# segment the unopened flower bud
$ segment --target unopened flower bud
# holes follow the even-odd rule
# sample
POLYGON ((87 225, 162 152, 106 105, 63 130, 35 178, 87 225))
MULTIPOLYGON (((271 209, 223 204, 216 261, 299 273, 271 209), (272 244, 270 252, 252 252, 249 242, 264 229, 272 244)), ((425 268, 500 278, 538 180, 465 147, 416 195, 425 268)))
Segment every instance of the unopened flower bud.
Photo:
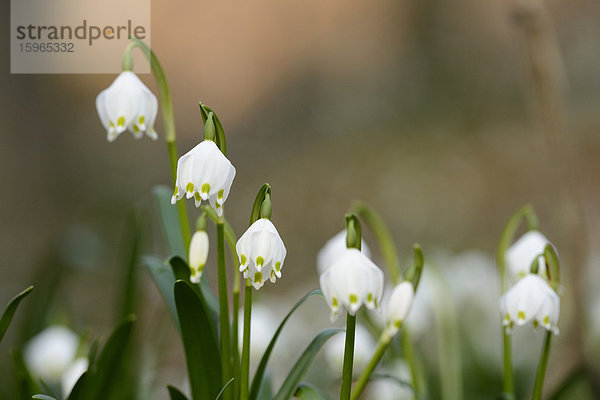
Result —
POLYGON ((201 279, 203 270, 206 263, 209 251, 209 239, 206 231, 200 230, 194 233, 190 242, 189 257, 189 265, 191 274, 190 281, 194 283, 199 283, 201 279))

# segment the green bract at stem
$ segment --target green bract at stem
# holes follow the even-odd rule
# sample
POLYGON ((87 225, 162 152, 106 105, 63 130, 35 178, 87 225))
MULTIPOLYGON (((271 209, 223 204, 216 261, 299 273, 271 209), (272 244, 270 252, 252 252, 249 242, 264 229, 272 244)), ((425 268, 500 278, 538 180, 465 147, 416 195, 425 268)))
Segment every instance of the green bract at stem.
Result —
MULTIPOLYGON (((232 378, 230 352, 230 330, 228 304, 227 279, 225 261, 224 221, 221 217, 217 223, 217 246, 218 268, 219 301, 220 309, 219 313, 220 323, 220 343, 221 353, 222 375, 222 385, 224 385, 232 378)), ((231 391, 229 390, 224 393, 224 399, 229 399, 231 391)))
POLYGON ((386 266, 393 284, 395 285, 400 282, 401 275, 399 258, 396 247, 390 232, 385 224, 383 219, 376 211, 366 204, 362 202, 355 202, 355 203, 351 210, 362 218, 364 219, 376 238, 379 249, 385 261, 386 266))
POLYGON ((558 256, 555 249, 551 244, 546 244, 544 251, 544 256, 547 267, 547 272, 551 287, 556 291, 557 291, 560 284, 560 266, 558 256))
POLYGON ((340 394, 340 400, 349 400, 351 397, 351 393, 353 369, 353 361, 355 340, 356 317, 347 312, 345 344, 342 378, 342 382, 340 394))
MULTIPOLYGON (((505 293, 508 288, 508 282, 506 270, 506 252, 513 241, 519 227, 521 220, 525 219, 528 230, 537 230, 538 224, 537 217, 530 205, 525 205, 512 215, 507 222, 502 231, 497 252, 497 263, 500 275, 501 285, 501 294, 505 293)), ((511 338, 507 333, 504 327, 502 327, 503 335, 503 396, 505 400, 515 399, 514 388, 514 380, 512 368, 512 347, 511 338)))
POLYGON ((213 113, 213 117, 215 129, 215 141, 217 145, 223 154, 226 155, 226 142, 223 127, 218 117, 210 107, 206 105, 199 102, 199 106, 202 118, 204 123, 206 123, 208 119, 208 115, 212 112, 213 113))
MULTIPOLYGON (((143 42, 136 38, 131 38, 132 42, 126 47, 123 58, 122 67, 124 71, 131 71, 133 67, 133 63, 131 55, 133 48, 138 47, 148 59, 158 88, 165 138, 167 144, 171 170, 172 184, 174 186, 176 182, 177 174, 177 166, 178 154, 176 146, 176 134, 171 96, 165 73, 155 53, 143 42)), ((189 250, 189 245, 191 237, 189 223, 187 215, 186 204, 184 201, 178 201, 177 204, 181 228, 186 252, 189 250)))
MULTIPOLYGON (((250 279, 247 279, 244 294, 244 322, 243 341, 241 367, 240 396, 240 400, 247 400, 249 393, 249 370, 250 348, 251 311, 252 305, 252 292, 253 290, 250 279)), ((249 223, 249 227, 260 218, 271 218, 272 208, 270 197, 271 193, 271 186, 266 182, 259 190, 253 204, 249 223)), ((200 105, 202 109, 206 106, 200 105)))
POLYGON ((543 349, 538 366, 534 388, 532 396, 532 400, 542 400, 542 393, 544 378, 550 351, 552 335, 553 335, 551 331, 547 331, 546 335, 543 349))

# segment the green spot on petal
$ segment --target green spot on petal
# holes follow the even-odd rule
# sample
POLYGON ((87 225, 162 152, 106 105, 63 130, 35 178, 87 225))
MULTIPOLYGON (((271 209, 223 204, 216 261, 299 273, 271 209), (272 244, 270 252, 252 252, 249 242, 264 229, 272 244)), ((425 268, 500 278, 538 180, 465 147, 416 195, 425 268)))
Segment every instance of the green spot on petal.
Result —
POLYGON ((279 272, 281 267, 281 262, 276 262, 275 267, 274 267, 277 272, 279 272))
POLYGON ((125 118, 124 116, 120 116, 117 121, 117 126, 121 127, 125 126, 125 118))
POLYGON ((218 191, 218 197, 219 199, 223 199, 224 193, 224 189, 222 189, 218 191))
POLYGON ((393 324, 395 328, 400 328, 402 323, 402 320, 398 320, 394 321, 394 324, 393 324))
POLYGON ((196 192, 194 195, 194 199, 198 202, 201 202, 202 200, 200 195, 196 192))
POLYGON ((332 300, 332 306, 334 307, 338 307, 338 299, 335 297, 333 297, 332 300))
POLYGON ((549 325, 549 316, 545 316, 543 320, 543 322, 545 325, 549 325))
POLYGON ((367 302, 371 302, 373 301, 373 297, 372 293, 368 293, 367 298, 367 302))
POLYGON ((246 255, 242 254, 241 257, 241 264, 244 265, 246 264, 247 260, 247 259, 246 255))
POLYGON ((139 123, 140 125, 144 124, 145 120, 145 118, 142 114, 139 118, 139 123))
POLYGON ((349 298, 351 304, 356 304, 358 301, 358 296, 355 294, 351 294, 350 293, 349 298))
POLYGON ((254 282, 257 283, 261 283, 262 281, 262 273, 258 272, 257 271, 254 278, 254 282))
POLYGON ((134 125, 133 128, 134 132, 139 132, 140 130, 138 126, 136 125, 134 125))
POLYGON ((189 182, 186 187, 186 191, 192 193, 194 190, 194 186, 192 182, 189 182))
POLYGON ((521 320, 525 320, 526 318, 525 312, 521 311, 519 311, 518 314, 518 319, 521 320))
POLYGON ((204 193, 208 194, 210 190, 210 184, 206 183, 204 183, 201 188, 201 192, 204 193))
POLYGON ((263 257, 260 256, 256 258, 256 263, 257 267, 258 265, 263 266, 264 262, 264 261, 263 257))

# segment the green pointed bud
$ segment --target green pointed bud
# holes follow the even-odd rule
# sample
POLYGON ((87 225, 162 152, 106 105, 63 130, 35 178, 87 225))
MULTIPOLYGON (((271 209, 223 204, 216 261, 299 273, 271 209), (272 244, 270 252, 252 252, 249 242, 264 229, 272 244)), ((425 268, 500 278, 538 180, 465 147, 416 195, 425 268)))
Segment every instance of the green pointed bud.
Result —
POLYGON ((346 242, 347 248, 355 248, 361 251, 361 227, 359 219, 357 215, 353 213, 349 213, 345 215, 346 223, 346 242))
POLYGON ((414 288, 415 293, 418 287, 422 273, 424 265, 424 259, 421 247, 417 244, 413 245, 414 259, 414 264, 405 271, 403 275, 403 279, 411 282, 414 288))
POLYGON ((210 140, 214 142, 216 138, 216 130, 213 118, 213 114, 211 111, 208 115, 204 128, 204 139, 206 140, 210 140))
POLYGON ((560 282, 560 265, 557 252, 551 244, 546 244, 544 251, 544 256, 546 263, 548 276, 551 286, 554 290, 558 289, 560 282))
POLYGON ((212 112, 213 116, 214 125, 216 130, 216 139, 214 140, 221 151, 226 156, 226 142, 224 130, 219 118, 215 112, 208 106, 200 102, 198 103, 203 121, 206 124, 209 114, 212 112))
POLYGON ((262 205, 265 199, 265 197, 271 193, 271 188, 269 184, 265 183, 260 189, 257 194, 254 202, 251 214, 249 226, 250 226, 260 218, 261 218, 261 213, 262 205))
POLYGON ((260 213, 260 218, 263 218, 270 219, 272 214, 272 206, 269 193, 265 193, 265 196, 261 206, 260 213))
POLYGON ((196 222, 196 230, 199 231, 206 231, 207 227, 207 213, 205 212, 203 212, 198 218, 196 222))
POLYGON ((539 258, 537 255, 533 260, 531 264, 530 271, 531 274, 533 274, 537 275, 539 271, 539 258))

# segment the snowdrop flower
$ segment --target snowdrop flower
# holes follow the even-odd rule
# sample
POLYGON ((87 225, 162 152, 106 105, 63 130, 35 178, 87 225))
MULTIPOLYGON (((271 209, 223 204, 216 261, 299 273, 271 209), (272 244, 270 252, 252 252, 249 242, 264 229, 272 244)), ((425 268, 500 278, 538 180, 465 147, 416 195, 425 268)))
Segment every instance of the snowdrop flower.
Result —
POLYGON ((191 274, 190 281, 194 283, 199 283, 201 279, 203 270, 206 263, 209 251, 209 240, 208 235, 205 230, 197 230, 193 235, 191 239, 189 251, 189 265, 191 274))
POLYGON ((363 304, 369 309, 378 309, 383 293, 383 286, 384 276, 382 271, 368 258, 356 248, 348 248, 329 269, 320 276, 320 286, 327 302, 331 309, 331 317, 332 321, 336 319, 341 305, 352 315, 355 314, 363 304))
POLYGON ((61 385, 63 396, 67 396, 72 390, 75 385, 83 373, 87 371, 89 364, 88 358, 81 357, 74 360, 69 366, 63 374, 61 378, 61 385))
POLYGON ((402 323, 409 313, 415 294, 414 288, 411 282, 405 281, 397 285, 393 290, 388 303, 386 311, 387 326, 386 331, 390 337, 394 336, 398 331, 402 323))
POLYGON ((237 242, 236 249, 239 259, 240 264, 239 269, 242 272, 245 279, 250 278, 252 284, 256 290, 260 289, 268 278, 274 284, 277 278, 281 278, 281 271, 286 254, 286 248, 277 230, 271 221, 266 218, 260 218, 251 225, 237 242))
MULTIPOLYGON (((323 274, 345 251, 347 247, 346 242, 346 230, 342 230, 337 234, 326 242, 326 243, 317 255, 317 266, 319 274, 323 274)), ((366 257, 371 258, 371 254, 369 248, 364 240, 361 240, 361 250, 365 255, 366 257)))
POLYGON ((506 252, 506 264, 509 275, 514 280, 520 279, 529 274, 531 266, 537 256, 539 267, 538 274, 543 277, 547 277, 545 261, 543 255, 546 244, 551 244, 546 237, 537 231, 529 231, 516 241, 506 252))
MULTIPOLYGON (((355 373, 361 372, 368 364, 375 351, 376 344, 372 336, 366 328, 361 324, 357 324, 355 332, 354 366, 353 368, 355 373)), ((329 368, 332 375, 337 376, 341 375, 343 367, 343 361, 345 345, 345 335, 336 335, 329 340, 326 344, 324 350, 325 357, 329 368)))
POLYGON ((219 216, 223 216, 223 205, 228 196, 236 172, 235 168, 212 140, 204 140, 188 152, 179 158, 177 165, 177 175, 174 193, 171 200, 173 205, 185 195, 188 199, 194 196, 196 208, 200 206, 202 201, 208 200, 211 206, 219 216))
POLYGON ((499 304, 501 312, 504 317, 503 321, 503 325, 511 329, 514 325, 521 326, 530 322, 535 326, 541 325, 546 329, 553 332, 554 334, 558 334, 558 329, 557 325, 559 317, 560 301, 558 294, 551 288, 547 281, 538 275, 532 274, 528 274, 507 291, 499 300, 499 304))
POLYGON ((158 103, 155 96, 132 71, 123 71, 108 88, 102 91, 96 98, 96 108, 101 121, 107 132, 107 138, 109 142, 114 141, 124 130, 129 130, 137 140, 145 134, 153 139, 157 139, 157 134, 153 127, 157 115, 158 103))
POLYGON ((79 337, 73 332, 65 327, 56 325, 49 327, 31 339, 26 345, 24 353, 24 358, 29 371, 34 376, 46 382, 59 382, 61 378, 75 357, 79 341, 79 337))

